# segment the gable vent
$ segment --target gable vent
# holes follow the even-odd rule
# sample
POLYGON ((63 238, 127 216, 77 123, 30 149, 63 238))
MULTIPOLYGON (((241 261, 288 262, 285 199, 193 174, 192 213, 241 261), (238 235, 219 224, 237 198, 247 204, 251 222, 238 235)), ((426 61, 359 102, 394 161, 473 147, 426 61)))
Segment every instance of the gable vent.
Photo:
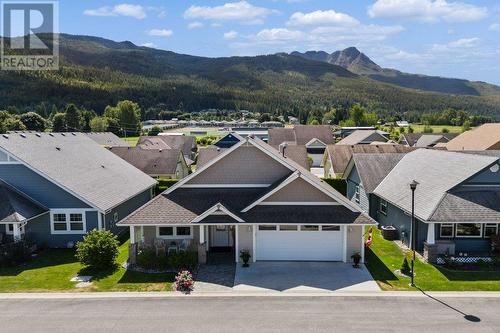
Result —
POLYGON ((23 138, 26 138, 26 135, 23 133, 22 133, 19 135, 23 138))
POLYGON ((41 134, 39 133, 34 134, 38 137, 41 137, 41 134))
POLYGON ((53 133, 49 133, 50 136, 53 137, 54 137, 54 134, 53 133))
POLYGON ((10 137, 6 134, 3 134, 3 137, 7 139, 10 137))

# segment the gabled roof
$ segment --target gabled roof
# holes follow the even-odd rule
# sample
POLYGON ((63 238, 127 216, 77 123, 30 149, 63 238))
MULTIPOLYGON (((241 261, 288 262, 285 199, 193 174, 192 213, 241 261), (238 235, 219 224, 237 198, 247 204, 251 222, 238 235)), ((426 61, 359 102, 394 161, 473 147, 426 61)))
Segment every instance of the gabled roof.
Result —
POLYGON ((429 220, 440 204, 447 192, 487 167, 498 161, 497 157, 484 156, 428 149, 419 149, 413 152, 406 154, 387 176, 376 188, 373 193, 407 212, 411 212, 411 191, 408 185, 414 180, 419 183, 415 192, 415 215, 425 221, 429 220))
POLYGON ((301 145, 288 145, 285 150, 284 152, 285 158, 291 159, 302 167, 308 170, 310 169, 310 167, 307 153, 307 149, 305 146, 301 145))
POLYGON ((406 154, 400 153, 374 154, 360 154, 354 153, 345 172, 344 177, 347 177, 354 166, 355 166, 362 183, 363 183, 363 187, 366 193, 372 193, 375 189, 404 156, 406 154))
POLYGON ((92 139, 94 141, 98 143, 99 145, 108 147, 112 146, 117 147, 130 147, 130 144, 117 136, 113 133, 109 132, 92 132, 90 133, 85 133, 85 135, 92 139))
POLYGON ((161 175, 175 175, 177 170, 178 163, 186 163, 180 150, 172 149, 145 149, 140 146, 136 147, 110 147, 109 150, 113 153, 126 161, 145 173, 152 176, 161 175))
POLYGON ((87 135, 80 133, 20 133, 0 136, 0 148, 6 151, 28 167, 91 206, 105 212, 153 186, 157 183, 150 177, 90 139, 87 135))
POLYGON ((324 158, 328 158, 335 174, 343 174, 351 158, 354 153, 368 153, 372 154, 393 153, 407 153, 416 149, 416 148, 393 144, 385 144, 381 145, 328 145, 325 154, 324 158))
POLYGON ((326 144, 333 144, 334 140, 331 128, 329 125, 296 125, 292 128, 273 128, 269 129, 269 138, 268 142, 271 146, 276 147, 285 142, 293 142, 297 145, 305 145, 315 138, 326 144))
POLYGON ((25 194, 21 192, 0 180, 0 223, 13 223, 24 222, 49 211, 47 208, 32 199, 25 194))
MULTIPOLYGON (((173 149, 177 149, 182 151, 185 156, 190 156, 195 149, 196 151, 196 138, 192 136, 176 135, 160 135, 156 136, 144 136, 140 137, 138 141, 138 145, 147 144, 148 141, 153 143, 153 145, 160 146, 162 141, 167 147, 173 149)), ((164 149, 163 146, 159 148, 164 149)))
POLYGON ((197 162, 196 164, 197 168, 201 168, 202 167, 215 158, 224 152, 227 148, 220 148, 217 146, 209 146, 204 148, 200 148, 198 152, 197 162))
POLYGON ((477 150, 500 149, 500 123, 491 123, 489 124, 484 124, 480 126, 469 131, 467 131, 454 138, 444 145, 448 150, 477 150))
POLYGON ((354 145, 358 144, 365 143, 368 138, 373 135, 375 135, 379 138, 376 140, 371 140, 374 141, 379 141, 384 142, 388 140, 386 136, 387 134, 388 133, 378 130, 357 130, 352 133, 337 143, 337 145, 354 145))
POLYGON ((429 136, 433 136, 438 135, 446 141, 446 142, 454 138, 460 134, 456 133, 433 133, 435 134, 427 133, 403 133, 402 135, 401 133, 400 141, 402 144, 406 144, 411 147, 415 146, 418 140, 424 137, 429 136))

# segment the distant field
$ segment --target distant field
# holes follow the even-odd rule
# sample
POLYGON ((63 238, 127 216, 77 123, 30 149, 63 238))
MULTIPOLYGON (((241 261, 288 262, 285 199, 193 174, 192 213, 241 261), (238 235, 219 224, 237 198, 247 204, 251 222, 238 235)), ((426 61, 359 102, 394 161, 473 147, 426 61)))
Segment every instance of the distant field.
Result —
MULTIPOLYGON (((429 126, 433 129, 433 133, 442 133, 442 132, 444 128, 448 129, 449 132, 454 133, 460 133, 462 132, 462 128, 461 126, 457 126, 437 125, 431 125, 429 126)), ((422 133, 424 129, 425 125, 416 124, 411 124, 412 129, 413 127, 414 133, 422 133)), ((383 130, 389 130, 389 127, 384 127, 383 130)), ((407 129, 404 130, 407 132, 407 129)))
POLYGON ((132 146, 136 146, 138 141, 139 137, 129 137, 125 138, 121 138, 127 142, 132 146))
POLYGON ((216 127, 185 127, 183 128, 178 128, 166 130, 163 132, 168 133, 182 133, 185 135, 190 135, 192 131, 193 132, 204 132, 208 133, 205 135, 198 134, 194 135, 197 137, 210 136, 214 136, 221 137, 228 133, 227 131, 218 131, 216 127))

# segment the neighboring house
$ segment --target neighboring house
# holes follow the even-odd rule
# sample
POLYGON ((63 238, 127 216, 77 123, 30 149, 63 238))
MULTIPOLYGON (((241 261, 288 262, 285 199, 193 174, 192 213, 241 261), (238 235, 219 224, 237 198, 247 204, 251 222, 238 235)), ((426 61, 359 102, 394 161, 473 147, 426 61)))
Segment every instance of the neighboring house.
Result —
POLYGON ((381 143, 389 141, 388 133, 378 130, 356 130, 336 144, 341 145, 351 145, 366 144, 370 144, 374 142, 381 142, 381 143))
POLYGON ((280 145, 285 144, 289 147, 293 145, 300 146, 305 146, 307 151, 308 156, 312 159, 312 163, 311 167, 317 167, 321 166, 321 162, 327 145, 335 143, 331 127, 328 125, 297 125, 292 128, 275 128, 269 129, 269 144, 273 147, 279 150, 280 145))
POLYGON ((442 143, 446 143, 457 136, 458 136, 458 133, 437 133, 433 134, 429 133, 403 133, 400 137, 398 143, 412 147, 424 148, 429 147, 433 147, 437 144, 442 143))
POLYGON ((181 179, 187 176, 190 170, 181 151, 176 149, 145 149, 140 146, 135 147, 113 147, 107 148, 113 153, 131 164, 138 169, 152 177, 159 177, 175 179, 181 179))
POLYGON ((374 153, 370 154, 362 153, 355 153, 350 160, 344 174, 347 184, 347 197, 352 201, 359 205, 361 209, 372 217, 377 218, 376 211, 380 208, 375 205, 376 200, 373 200, 372 196, 375 189, 383 180, 387 175, 399 162, 405 155, 404 153, 374 153))
POLYGON ((401 128, 405 127, 409 127, 409 125, 408 121, 396 121, 396 125, 401 128))
POLYGON ((488 123, 490 124, 485 124, 463 133, 446 143, 437 145, 440 147, 444 147, 448 150, 453 150, 457 151, 464 150, 474 150, 478 151, 483 150, 500 150, 500 123, 488 123))
POLYGON ((373 126, 368 126, 364 127, 342 127, 334 132, 335 137, 345 138, 346 137, 354 132, 354 131, 359 130, 373 130, 377 129, 373 126))
POLYGON ((137 145, 149 149, 176 149, 182 151, 188 165, 192 164, 192 161, 194 161, 196 156, 197 148, 196 138, 194 136, 174 135, 160 135, 156 136, 141 136, 138 141, 137 145))
POLYGON ((199 250, 199 254, 226 251, 233 254, 235 261, 239 261, 240 250, 249 250, 253 261, 278 260, 313 261, 351 261, 351 254, 364 252, 364 225, 374 225, 375 221, 365 214, 354 204, 331 187, 291 160, 283 157, 280 153, 258 138, 247 137, 225 151, 196 171, 121 221, 118 225, 130 228, 132 263, 137 243, 153 244, 157 238, 180 244, 183 240, 199 250))
POLYGON ((415 214, 417 222, 417 248, 431 261, 435 261, 438 255, 456 255, 463 253, 470 256, 490 253, 491 247, 489 236, 498 234, 500 219, 500 175, 499 154, 492 156, 423 149, 419 149, 405 155, 373 191, 370 207, 380 207, 372 216, 382 225, 396 227, 403 242, 408 245, 411 233, 411 191, 408 185, 414 180, 419 183, 415 192, 415 214))
POLYGON ((217 141, 214 145, 215 146, 221 148, 229 148, 238 143, 240 141, 239 140, 236 136, 231 133, 229 133, 217 141))
POLYGON ((368 153, 372 154, 377 153, 407 153, 416 149, 415 148, 394 144, 372 144, 368 145, 328 145, 324 155, 322 165, 324 169, 324 178, 336 178, 343 177, 346 168, 354 153, 368 153))
POLYGON ((91 139, 99 144, 99 145, 107 147, 130 147, 130 144, 113 133, 109 132, 92 132, 88 133, 83 133, 91 139))
MULTIPOLYGON (((116 223, 152 198, 152 191, 157 182, 150 177, 99 145, 83 133, 22 133, 0 135, 0 179, 41 209, 48 209, 49 213, 36 216, 34 213, 24 215, 20 213, 19 221, 12 225, 12 234, 18 236, 24 234, 38 244, 51 247, 65 247, 73 245, 92 229, 107 229, 115 232, 122 231, 116 228, 116 223)), ((9 227, 4 230, 0 224, 0 232, 10 233, 9 227)))
POLYGON ((199 149, 197 159, 196 166, 197 170, 201 168, 217 157, 221 154, 225 152, 228 148, 221 148, 217 146, 214 145, 202 148, 199 149))

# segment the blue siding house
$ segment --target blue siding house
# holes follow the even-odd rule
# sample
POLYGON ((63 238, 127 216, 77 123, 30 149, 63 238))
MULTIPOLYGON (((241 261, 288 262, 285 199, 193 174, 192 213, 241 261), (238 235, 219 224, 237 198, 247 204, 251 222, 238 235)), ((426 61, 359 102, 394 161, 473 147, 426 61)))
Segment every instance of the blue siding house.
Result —
POLYGON ((408 185, 414 180, 419 183, 415 192, 415 213, 417 224, 417 238, 416 247, 430 261, 436 261, 439 255, 488 255, 491 251, 490 236, 499 234, 500 214, 500 152, 468 153, 454 152, 426 149, 419 149, 406 155, 392 158, 388 155, 362 154, 354 154, 347 170, 348 198, 359 205, 383 226, 394 226, 398 231, 400 239, 409 246, 411 237, 411 191, 408 185))
POLYGON ((40 214, 21 213, 26 211, 26 205, 17 204, 18 200, 8 203, 4 201, 0 202, 0 234, 4 235, 3 240, 11 237, 16 240, 26 237, 42 246, 53 247, 71 247, 92 229, 106 229, 117 233, 121 230, 115 224, 152 198, 152 189, 157 183, 151 178, 81 133, 13 133, 0 136, 0 182, 8 193, 15 192, 31 205, 44 212, 40 214), (11 216, 21 217, 16 219, 11 216))

